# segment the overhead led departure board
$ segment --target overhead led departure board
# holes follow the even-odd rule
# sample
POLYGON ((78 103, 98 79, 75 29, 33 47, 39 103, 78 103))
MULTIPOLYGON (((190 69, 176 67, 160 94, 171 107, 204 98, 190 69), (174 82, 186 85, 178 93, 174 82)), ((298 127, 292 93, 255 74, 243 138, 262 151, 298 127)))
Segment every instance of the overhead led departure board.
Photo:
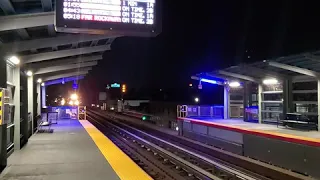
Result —
POLYGON ((56 17, 56 30, 62 30, 71 29, 71 31, 92 30, 93 33, 97 32, 99 33, 104 32, 111 33, 111 31, 115 34, 118 32, 124 32, 128 33, 133 32, 138 33, 153 33, 158 34, 161 30, 160 11, 160 5, 159 1, 153 0, 57 0, 56 17))

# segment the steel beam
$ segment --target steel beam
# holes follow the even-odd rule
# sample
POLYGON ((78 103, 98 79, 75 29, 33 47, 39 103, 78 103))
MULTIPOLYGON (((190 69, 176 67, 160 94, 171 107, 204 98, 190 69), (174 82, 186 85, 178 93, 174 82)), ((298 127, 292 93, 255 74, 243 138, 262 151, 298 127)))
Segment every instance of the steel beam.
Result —
POLYGON ((102 45, 104 46, 87 47, 83 48, 71 49, 66 50, 49 52, 45 53, 41 53, 33 55, 29 55, 20 57, 20 58, 24 64, 28 63, 32 63, 50 60, 60 58, 78 55, 85 54, 93 53, 96 52, 100 52, 110 50, 110 45, 102 45))
POLYGON ((229 72, 221 70, 220 70, 216 72, 218 72, 218 74, 222 74, 223 75, 232 77, 240 79, 249 81, 259 83, 261 82, 259 80, 252 77, 239 74, 229 72))
POLYGON ((93 61, 95 62, 102 59, 102 55, 95 55, 93 56, 87 56, 81 57, 83 56, 77 57, 65 58, 57 60, 52 60, 36 63, 28 64, 28 69, 36 69, 48 67, 55 66, 72 64, 79 63, 91 62, 93 61))
POLYGON ((10 15, 15 14, 15 11, 13 6, 12 5, 11 1, 9 0, 0 0, 0 7, 4 12, 6 15, 10 15))
POLYGON ((95 40, 91 42, 90 46, 96 46, 98 42, 98 40, 95 40))
POLYGON ((52 0, 41 0, 42 6, 43 11, 47 12, 48 11, 52 11, 52 0))
POLYGON ((30 39, 30 37, 27 31, 25 30, 27 29, 17 29, 16 31, 19 36, 24 40, 30 39))
POLYGON ((227 81, 231 82, 232 81, 243 81, 237 78, 231 77, 231 78, 226 76, 220 75, 214 74, 216 73, 210 72, 212 73, 207 73, 205 74, 211 77, 219 78, 224 80, 227 81))
POLYGON ((53 80, 64 78, 78 76, 83 76, 89 72, 87 71, 77 71, 79 72, 74 72, 62 74, 53 76, 49 76, 44 78, 43 79, 44 82, 48 81, 53 80))
POLYGON ((197 76, 191 76, 191 79, 195 80, 199 80, 201 79, 197 76))
POLYGON ((252 65, 241 65, 243 69, 248 70, 251 72, 261 74, 265 74, 267 78, 268 77, 279 79, 289 79, 291 78, 286 75, 282 74, 281 74, 274 72, 259 68, 251 66, 252 65))
POLYGON ((55 36, 56 35, 56 31, 55 30, 54 25, 48 25, 47 30, 48 28, 48 34, 51 36, 55 36))
POLYGON ((78 76, 63 78, 52 80, 45 82, 45 86, 57 84, 65 83, 67 82, 80 80, 84 78, 85 77, 83 74, 82 76, 78 76))
POLYGON ((86 67, 91 67, 97 65, 97 62, 88 62, 86 63, 73 64, 67 65, 56 66, 50 67, 42 68, 34 72, 35 75, 44 74, 54 72, 67 70, 72 69, 76 69, 86 67))
MULTIPOLYGON (((0 7, 6 15, 12 15, 16 13, 14 7, 13 7, 11 2, 9 1, 11 0, 1 0, 0 3, 0 7)), ((17 29, 16 31, 19 36, 24 40, 29 39, 30 37, 26 30, 24 29, 17 29)), ((1 27, 1 22, 0 25, 1 27)))
POLYGON ((268 62, 269 65, 275 67, 286 70, 298 73, 309 76, 314 77, 320 77, 320 74, 316 72, 306 69, 290 65, 280 63, 271 61, 272 62, 268 62))
MULTIPOLYGON (((17 42, 9 43, 5 43, 1 45, 0 44, 0 49, 1 53, 5 54, 9 54, 17 52, 24 51, 32 49, 36 49, 50 47, 56 47, 61 45, 65 45, 74 43, 78 43, 87 41, 91 41, 105 39, 109 38, 114 39, 115 37, 116 36, 97 35, 93 35, 85 34, 87 35, 72 34, 68 34, 70 35, 66 35, 55 37, 47 38, 30 40, 17 42)), ((1 27, 1 22, 0 25, 1 27)))
POLYGON ((317 79, 316 78, 305 75, 298 75, 300 76, 295 76, 292 78, 292 82, 308 82, 317 81, 317 79))
POLYGON ((1 16, 0 19, 0 23, 1 21, 0 27, 0 31, 4 31, 11 30, 27 28, 41 26, 45 26, 54 24, 54 12, 45 12, 43 13, 39 13, 25 14, 19 15, 1 16))

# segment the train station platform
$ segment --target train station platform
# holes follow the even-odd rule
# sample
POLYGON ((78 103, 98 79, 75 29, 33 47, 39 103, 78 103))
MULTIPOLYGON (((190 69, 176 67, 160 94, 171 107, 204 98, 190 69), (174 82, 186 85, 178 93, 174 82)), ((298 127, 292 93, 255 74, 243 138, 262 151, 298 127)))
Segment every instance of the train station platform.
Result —
POLYGON ((177 118, 180 120, 185 120, 190 121, 196 123, 223 129, 231 130, 237 132, 251 134, 271 138, 301 144, 316 146, 320 147, 320 131, 314 131, 298 130, 281 126, 270 124, 263 124, 248 122, 243 121, 243 119, 218 119, 202 117, 193 117, 191 118, 177 118))
POLYGON ((96 128, 92 124, 87 121, 69 120, 60 120, 57 125, 53 125, 54 133, 37 133, 30 138, 28 144, 19 151, 15 151, 8 159, 8 164, 1 174, 0 179, 6 180, 25 179, 52 179, 84 180, 93 179, 97 180, 102 179, 114 180, 125 179, 152 179, 124 153, 96 128))

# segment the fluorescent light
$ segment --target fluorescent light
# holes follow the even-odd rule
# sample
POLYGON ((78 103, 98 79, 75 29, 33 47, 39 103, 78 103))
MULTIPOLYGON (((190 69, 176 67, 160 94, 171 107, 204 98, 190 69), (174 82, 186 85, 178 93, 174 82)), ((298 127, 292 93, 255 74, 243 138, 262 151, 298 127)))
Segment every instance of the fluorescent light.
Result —
POLYGON ((41 86, 45 86, 45 83, 41 83, 41 86))
POLYGON ((20 59, 19 58, 15 56, 11 56, 8 60, 12 63, 16 65, 20 63, 20 59))
POLYGON ((230 82, 229 85, 231 87, 240 87, 240 83, 236 81, 232 82, 230 82))
POLYGON ((42 79, 40 78, 36 80, 38 81, 36 82, 41 83, 42 81, 42 79))
POLYGON ((217 84, 218 82, 214 80, 206 79, 201 79, 200 81, 209 83, 213 84, 217 84))
POLYGON ((278 84, 278 80, 276 79, 265 79, 264 81, 263 79, 263 84, 267 85, 271 85, 278 84))
POLYGON ((28 70, 26 74, 28 75, 26 76, 32 76, 33 74, 33 72, 29 70, 28 70))
POLYGON ((197 104, 199 102, 199 98, 197 97, 194 99, 197 104))

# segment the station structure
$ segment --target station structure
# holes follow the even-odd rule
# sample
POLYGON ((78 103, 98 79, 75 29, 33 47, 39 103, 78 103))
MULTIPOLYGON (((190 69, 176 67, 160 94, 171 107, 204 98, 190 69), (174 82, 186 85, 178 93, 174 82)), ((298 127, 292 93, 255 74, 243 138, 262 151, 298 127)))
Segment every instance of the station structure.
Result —
POLYGON ((216 84, 224 86, 224 107, 223 119, 238 118, 243 118, 244 121, 256 121, 260 123, 273 123, 282 118, 284 114, 291 113, 299 113, 307 116, 317 125, 319 131, 320 121, 320 108, 318 104, 320 100, 320 51, 308 52, 300 54, 272 59, 265 60, 250 64, 242 64, 224 69, 203 73, 196 74, 190 78, 201 81, 199 83, 207 83, 216 84))
POLYGON ((28 140, 33 133, 37 125, 36 116, 41 114, 41 107, 45 107, 46 97, 46 87, 52 85, 82 79, 102 58, 102 53, 111 49, 111 44, 117 36, 113 35, 100 35, 78 34, 59 33, 54 30, 54 6, 55 4, 53 0, 26 1, 6 0, 0 0, 0 88, 3 96, 1 100, 3 106, 0 110, 4 117, 1 116, 0 135, 0 165, 5 167, 8 154, 10 154, 15 150, 19 150, 28 140))

